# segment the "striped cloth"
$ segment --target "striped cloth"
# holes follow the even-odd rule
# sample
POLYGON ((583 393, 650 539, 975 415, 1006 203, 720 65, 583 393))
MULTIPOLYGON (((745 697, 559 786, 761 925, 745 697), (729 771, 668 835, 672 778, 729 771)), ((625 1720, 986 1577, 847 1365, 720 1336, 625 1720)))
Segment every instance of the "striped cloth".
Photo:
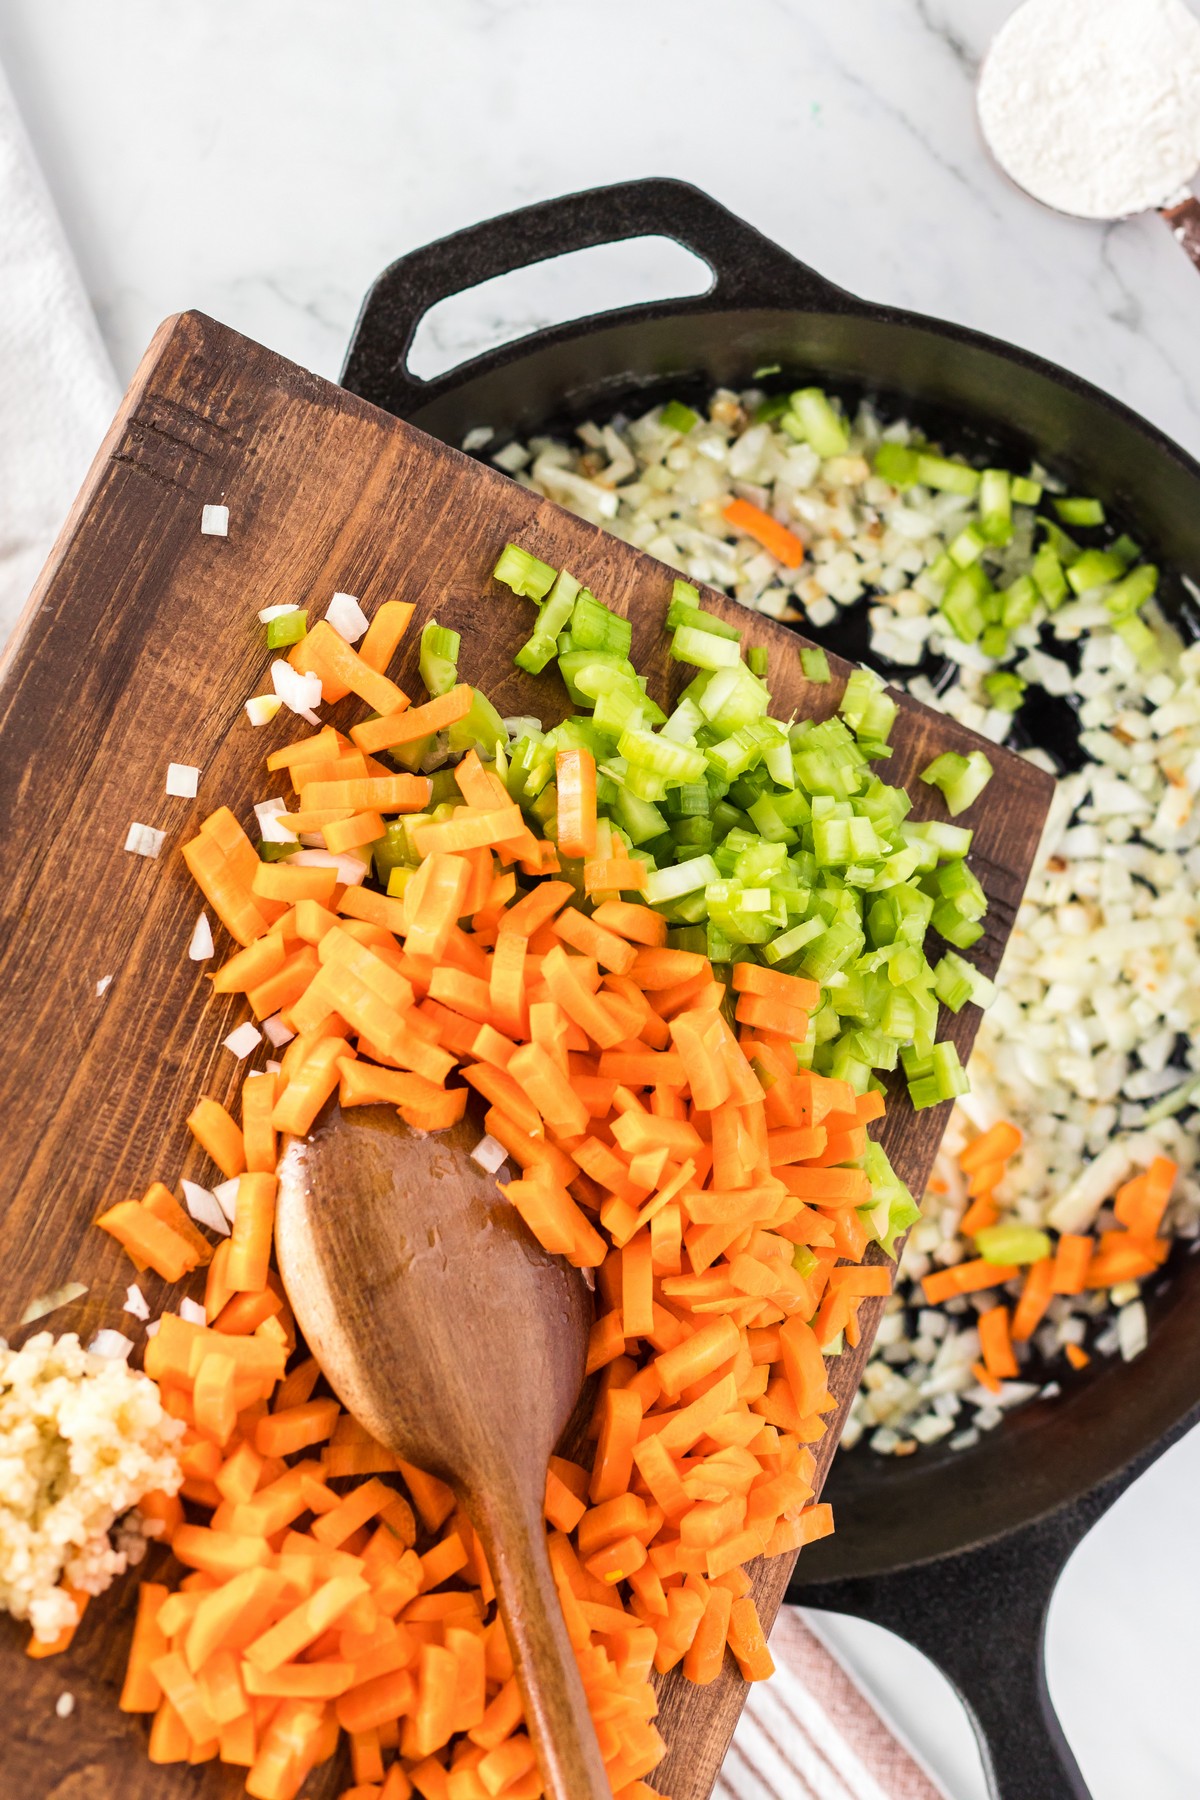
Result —
POLYGON ((713 1800, 948 1800, 948 1796, 883 1718, 834 1655, 792 1609, 782 1608, 769 1640, 777 1667, 771 1680, 754 1684, 713 1792, 713 1800))

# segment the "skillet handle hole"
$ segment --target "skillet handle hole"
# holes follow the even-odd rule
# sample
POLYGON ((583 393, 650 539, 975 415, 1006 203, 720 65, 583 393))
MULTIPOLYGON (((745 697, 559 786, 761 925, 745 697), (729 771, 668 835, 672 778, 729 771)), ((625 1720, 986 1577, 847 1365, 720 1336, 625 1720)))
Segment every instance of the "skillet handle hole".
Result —
POLYGON ((576 250, 491 278, 436 302, 420 320, 406 359, 408 371, 422 381, 432 381, 466 361, 540 330, 570 323, 585 315, 709 293, 715 276, 705 259, 664 235, 647 235, 576 250))

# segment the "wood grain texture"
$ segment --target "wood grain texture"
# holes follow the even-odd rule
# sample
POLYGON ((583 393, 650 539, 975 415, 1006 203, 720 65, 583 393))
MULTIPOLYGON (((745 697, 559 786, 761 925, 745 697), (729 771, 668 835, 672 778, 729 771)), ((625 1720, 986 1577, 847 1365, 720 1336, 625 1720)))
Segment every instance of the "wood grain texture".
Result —
POLYGON ((281 1159, 276 1232, 277 1260, 299 1327, 334 1390, 354 1416, 397 1456, 447 1481, 461 1499, 485 1546, 549 1800, 608 1800, 611 1794, 552 1575, 543 1514, 548 1459, 571 1422, 582 1391, 593 1305, 583 1274, 541 1248, 497 1184, 470 1157, 480 1129, 469 1117, 435 1138, 409 1130, 390 1107, 370 1106, 343 1112, 332 1102, 307 1141, 290 1140, 281 1159))
MULTIPOLYGON (((486 686, 502 712, 562 717, 567 699, 556 676, 533 681, 510 667, 532 612, 488 578, 499 548, 510 537, 575 574, 634 622, 634 657, 663 701, 687 676, 667 659, 661 629, 671 572, 524 489, 203 317, 191 313, 164 324, 150 348, 44 573, 0 678, 0 1006, 11 1036, 2 1089, 6 1143, 0 1170, 0 1332, 11 1331, 29 1299, 71 1277, 91 1284, 86 1298, 52 1318, 55 1331, 117 1322, 130 1265, 91 1221, 104 1205, 141 1193, 152 1178, 205 1174, 182 1122, 198 1095, 230 1096, 247 1070, 219 1046, 242 1012, 237 999, 213 997, 204 970, 185 956, 199 901, 176 852, 208 810, 227 802, 242 816, 269 792, 262 757, 295 735, 294 719, 253 731, 240 708, 268 679, 258 608, 287 599, 321 613, 336 588, 360 595, 368 612, 386 598, 401 598, 463 632, 462 673, 486 686), (121 849, 132 819, 167 831, 157 863, 121 849), (164 797, 168 760, 202 767, 198 801, 164 797), (201 505, 221 500, 231 509, 228 539, 200 535, 201 505)), ((112 1713, 132 1617, 132 1582, 91 1609, 69 1657, 36 1665, 17 1660, 24 1634, 6 1621, 0 1634, 0 1683, 20 1701, 0 1718, 0 1762, 7 1788, 60 1800, 226 1795, 240 1790, 230 1770, 153 1770, 144 1760, 144 1726, 112 1713), (69 1686, 81 1701, 68 1727, 53 1719, 53 1698, 69 1686)), ((965 821, 977 828, 972 862, 990 898, 987 932, 972 954, 993 973, 1018 907, 1052 784, 1046 775, 1001 750, 994 780, 965 821)), ((672 1800, 704 1800, 740 1710, 742 1685, 730 1675, 700 1691, 672 1678, 663 1685, 661 1728, 675 1747, 660 1780, 672 1800)), ((794 634, 711 593, 705 602, 768 647, 776 709, 825 716, 835 707, 846 664, 824 688, 802 680, 794 634)), ((887 779, 912 787, 915 817, 935 816, 941 799, 912 779, 938 749, 972 747, 964 729, 902 696, 887 779)), ((915 1115, 895 1106, 884 1136, 900 1174, 919 1192, 944 1125, 943 1108, 915 1115)), ((786 1557, 761 1569, 755 1590, 769 1618, 787 1585, 786 1557)), ((978 1018, 970 1007, 942 1023, 965 1060, 978 1018)), ((834 1370, 835 1393, 850 1396, 871 1334, 834 1370)), ((393 674, 416 692, 416 627, 393 674)), ((336 1793, 343 1770, 332 1765, 309 1785, 317 1800, 336 1793)), ((156 1282, 143 1279, 153 1310, 166 1298, 156 1282)), ((824 1439, 822 1469, 831 1455, 837 1428, 824 1439)))

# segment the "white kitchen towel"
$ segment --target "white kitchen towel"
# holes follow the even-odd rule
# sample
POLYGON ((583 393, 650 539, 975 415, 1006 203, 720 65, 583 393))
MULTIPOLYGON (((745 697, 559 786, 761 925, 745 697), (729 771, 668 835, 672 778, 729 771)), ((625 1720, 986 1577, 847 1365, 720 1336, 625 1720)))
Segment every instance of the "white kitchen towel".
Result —
POLYGON ((713 1800, 948 1800, 947 1796, 813 1630, 790 1608, 782 1608, 769 1640, 777 1671, 768 1681, 754 1683, 716 1785, 713 1800))
POLYGON ((119 390, 83 286, 6 81, 0 71, 0 648, 6 641, 116 409, 119 390))

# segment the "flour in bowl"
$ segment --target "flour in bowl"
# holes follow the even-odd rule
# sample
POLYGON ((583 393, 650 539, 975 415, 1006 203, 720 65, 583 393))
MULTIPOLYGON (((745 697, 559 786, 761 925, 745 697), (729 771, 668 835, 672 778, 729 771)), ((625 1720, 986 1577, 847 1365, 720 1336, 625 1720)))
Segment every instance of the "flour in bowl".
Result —
POLYGON ((1096 219, 1115 218, 1180 201, 1200 161, 1200 21, 1182 0, 1027 0, 1010 17, 992 43, 979 77, 978 106, 982 129, 995 158, 1017 184, 1036 199, 1067 214, 1096 219))

